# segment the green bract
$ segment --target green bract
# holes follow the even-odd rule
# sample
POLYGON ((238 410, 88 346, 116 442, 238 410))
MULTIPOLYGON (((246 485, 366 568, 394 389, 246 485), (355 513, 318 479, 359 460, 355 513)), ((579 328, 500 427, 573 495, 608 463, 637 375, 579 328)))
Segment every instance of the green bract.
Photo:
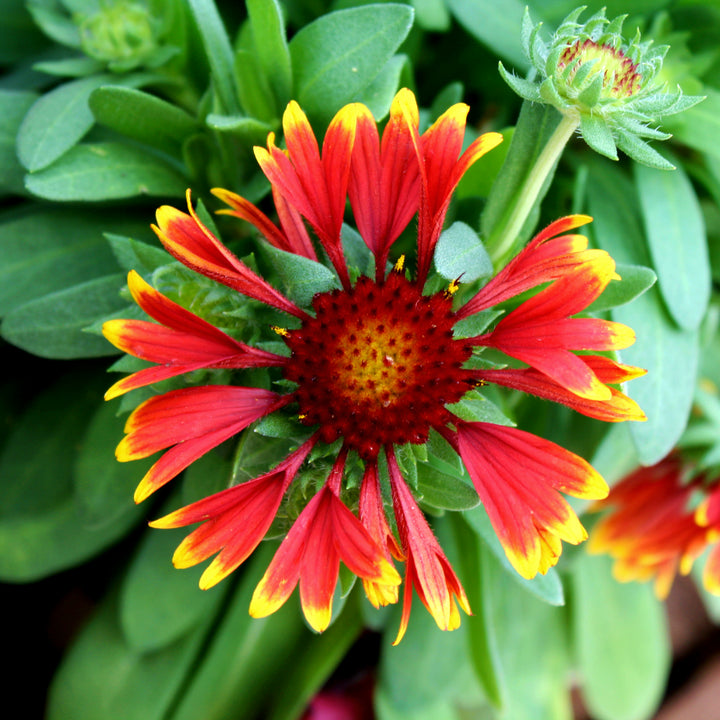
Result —
POLYGON ((561 23, 549 42, 544 43, 540 37, 541 23, 533 24, 526 9, 523 20, 522 39, 524 51, 535 71, 529 79, 522 79, 507 71, 500 62, 500 74, 516 93, 529 101, 552 105, 567 117, 577 120, 580 134, 592 149, 612 159, 617 159, 617 147, 640 163, 662 169, 672 169, 673 165, 647 144, 648 139, 666 140, 671 136, 654 127, 663 116, 681 112, 704 100, 702 96, 683 95, 680 89, 670 92, 659 76, 668 46, 652 46, 652 41, 641 42, 639 30, 629 43, 624 42, 621 32, 626 15, 607 20, 603 9, 581 25, 577 20, 585 8, 581 7, 569 14, 561 23))

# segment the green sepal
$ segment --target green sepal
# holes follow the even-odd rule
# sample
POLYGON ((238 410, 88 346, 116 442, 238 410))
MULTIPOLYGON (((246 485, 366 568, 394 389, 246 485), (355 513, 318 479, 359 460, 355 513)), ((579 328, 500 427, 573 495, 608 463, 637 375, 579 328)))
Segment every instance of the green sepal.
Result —
POLYGON ((615 140, 618 147, 627 155, 638 162, 651 167, 663 170, 674 170, 675 166, 647 144, 635 135, 616 128, 615 140))
POLYGON ((440 275, 448 280, 460 280, 464 282, 472 282, 481 278, 486 278, 492 275, 493 269, 492 261, 477 233, 468 225, 462 222, 456 222, 441 233, 436 246, 433 258, 435 266, 440 275))
POLYGON ((279 249, 263 241, 260 246, 260 250, 270 261, 281 280, 284 292, 288 298, 302 307, 310 304, 315 294, 327 292, 340 287, 337 275, 321 263, 299 255, 279 249))
POLYGON ((537 84, 519 77, 513 73, 507 71, 501 61, 497 66, 502 77, 512 90, 522 98, 534 102, 538 102, 542 99, 537 84))
POLYGON ((604 118, 598 116, 583 114, 580 120, 580 130, 583 138, 592 149, 601 154, 613 160, 618 159, 615 143, 612 132, 604 118))

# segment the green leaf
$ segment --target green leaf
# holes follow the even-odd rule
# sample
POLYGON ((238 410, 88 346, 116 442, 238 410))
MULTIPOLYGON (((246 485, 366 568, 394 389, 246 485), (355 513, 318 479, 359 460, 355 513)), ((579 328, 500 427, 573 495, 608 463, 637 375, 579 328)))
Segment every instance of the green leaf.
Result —
POLYGON ((65 9, 58 0, 32 0, 27 3, 27 8, 36 24, 48 36, 60 44, 73 48, 80 48, 81 42, 79 29, 65 9))
POLYGON ((341 237, 344 254, 349 267, 357 269, 361 274, 370 275, 374 274, 375 262, 373 254, 360 234, 352 227, 344 223, 342 226, 341 237))
POLYGON ((2 336, 9 342, 38 356, 60 359, 104 356, 118 353, 103 337, 81 332, 97 319, 121 309, 128 304, 120 297, 119 290, 124 285, 124 275, 115 274, 82 283, 70 288, 51 293, 14 308, 6 317, 1 327, 2 336))
POLYGON ((689 418, 698 371, 699 353, 699 340, 697 331, 679 330, 668 316, 654 287, 630 304, 613 311, 613 318, 628 325, 634 329, 639 339, 633 346, 621 352, 621 361, 647 369, 647 374, 627 384, 627 393, 641 406, 648 418, 648 422, 632 424, 631 429, 641 463, 649 465, 659 461, 673 448, 685 429, 689 418))
POLYGON ((65 153, 81 139, 93 125, 94 119, 88 105, 89 96, 93 90, 112 81, 112 77, 108 75, 95 75, 62 84, 42 96, 30 107, 19 129, 17 140, 17 150, 20 161, 27 170, 34 172, 47 167, 65 153))
MULTIPOLYGON (((405 636, 397 646, 392 646, 399 620, 399 608, 395 609, 394 617, 383 636, 380 657, 378 690, 383 693, 390 707, 402 717, 411 717, 426 707, 455 700, 468 705, 482 696, 469 656, 468 634, 467 625, 470 619, 463 615, 460 627, 451 632, 441 632, 429 612, 419 603, 415 603, 405 636)), ((435 523, 443 547, 449 549, 452 543, 446 518, 437 518, 435 523)))
POLYGON ((45 199, 59 201, 99 201, 128 198, 142 195, 179 197, 183 195, 188 182, 176 166, 142 148, 118 141, 78 145, 69 150, 60 160, 42 171, 26 176, 26 187, 33 194, 45 199))
POLYGON ((283 692, 273 694, 267 716, 268 720, 293 720, 299 717, 314 694, 319 691, 362 632, 363 624, 358 602, 359 594, 356 590, 348 599, 342 612, 322 635, 314 636, 294 658, 292 663, 285 671, 282 682, 283 692))
POLYGON ((0 215, 0 311, 0 316, 31 300, 117 271, 118 266, 101 234, 110 227, 121 232, 145 232, 146 223, 137 221, 132 216, 107 209, 101 211, 43 207, 29 204, 18 210, 0 215))
POLYGON ((130 138, 175 155, 180 155, 182 143, 199 128, 199 122, 182 109, 155 96, 137 89, 113 85, 106 85, 93 90, 88 101, 91 112, 97 122, 130 138))
POLYGON ((193 664, 197 659, 213 618, 208 617, 202 627, 160 651, 151 653, 142 653, 126 645, 119 625, 117 599, 114 593, 104 601, 95 615, 79 634, 63 661, 53 680, 49 695, 47 720, 96 720, 99 716, 106 720, 164 720, 176 696, 183 688, 193 664))
POLYGON ((668 161, 648 144, 636 135, 617 128, 615 137, 617 146, 629 157, 640 163, 656 169, 665 170, 674 170, 675 166, 668 161))
POLYGON ((34 63, 33 70, 57 76, 64 78, 69 77, 85 77, 103 71, 105 67, 104 63, 98 60, 82 55, 78 55, 77 57, 73 57, 34 63))
POLYGON ((587 309, 588 312, 595 313, 603 312, 630 302, 654 285, 657 279, 655 272, 648 267, 622 264, 616 264, 616 271, 621 280, 612 280, 597 300, 592 303, 587 309))
POLYGON ((493 274, 493 267, 492 262, 482 242, 475 231, 468 225, 462 222, 456 222, 441 233, 436 246, 434 257, 435 267, 441 276, 449 280, 460 280, 464 282, 472 282, 481 278, 486 278, 493 274))
POLYGON ((151 272, 158 268, 175 261, 171 255, 162 248, 112 233, 104 233, 105 238, 108 242, 119 265, 128 272, 134 269, 142 274, 151 272))
MULTIPOLYGON (((240 102, 247 115, 230 116, 236 118, 236 122, 241 119, 246 122, 251 121, 264 124, 271 123, 270 129, 278 124, 278 119, 281 113, 281 107, 274 102, 273 94, 267 79, 260 69, 256 54, 247 50, 239 50, 235 52, 234 69, 237 79, 240 102)), ((208 117, 207 122, 212 128, 216 124, 210 121, 210 118, 224 117, 211 113, 208 117)))
POLYGON ((76 503, 82 516, 84 524, 92 528, 100 528, 107 524, 114 523, 127 514, 137 519, 143 511, 133 503, 133 490, 150 466, 152 461, 145 459, 138 462, 121 463, 116 460, 114 451, 123 436, 125 417, 119 417, 115 403, 103 403, 89 419, 85 414, 86 428, 82 443, 75 458, 73 472, 76 503))
POLYGON ((264 75, 272 88, 277 107, 283 108, 289 101, 292 95, 292 69, 282 10, 277 0, 247 0, 246 4, 250 20, 255 49, 255 55, 264 75))
POLYGON ((716 139, 720 136, 720 90, 710 87, 705 87, 703 91, 706 96, 704 101, 677 115, 663 120, 663 126, 674 134, 675 139, 690 147, 720 158, 720 147, 716 139))
POLYGON ((212 82, 220 104, 222 112, 232 114, 240 112, 237 89, 233 69, 233 53, 230 41, 216 6, 213 0, 188 0, 188 4, 198 28, 208 62, 210 66, 212 82))
MULTIPOLYGON (((147 530, 138 550, 129 567, 120 591, 120 620, 124 638, 131 649, 144 653, 160 650, 177 640, 200 624, 204 618, 214 615, 216 608, 230 586, 227 582, 206 591, 201 590, 198 584, 204 565, 185 569, 176 569, 171 562, 174 550, 192 528, 179 528, 171 530, 147 530)), ((158 515, 170 512, 177 506, 175 502, 172 506, 166 505, 158 515)))
MULTIPOLYGON (((696 382, 699 351, 698 332, 679 329, 668 315, 655 288, 651 288, 632 302, 612 310, 613 319, 629 325, 636 333, 637 339, 634 345, 620 352, 621 361, 647 369, 647 375, 628 383, 626 391, 643 409, 649 419, 643 423, 633 423, 631 429, 641 464, 654 464, 672 449, 686 427, 696 382)), ((598 245, 607 251, 620 263, 649 265, 649 258, 637 215, 634 190, 627 178, 618 169, 594 163, 591 167, 588 186, 594 188, 589 197, 589 209, 595 220, 591 227, 598 245)))
POLYGON ((524 73, 529 67, 529 62, 523 51, 520 39, 520 29, 526 3, 516 0, 507 0, 501 4, 490 0, 446 0, 450 11, 461 25, 480 42, 494 53, 511 62, 524 73))
POLYGON ((612 425, 596 448, 591 459, 591 464, 605 479, 609 486, 613 485, 632 471, 638 467, 638 459, 634 444, 631 437, 630 428, 627 423, 617 423, 612 425))
POLYGON ((449 29, 451 19, 446 5, 444 0, 412 0, 412 4, 415 10, 417 24, 421 28, 428 31, 445 32, 449 29))
POLYGON ((429 505, 435 508, 457 511, 467 510, 476 506, 479 502, 478 496, 471 484, 460 479, 453 475, 447 474, 427 463, 417 462, 417 488, 421 495, 421 502, 425 505, 429 505))
POLYGON ((565 603, 563 587, 555 568, 550 568, 544 576, 539 574, 533 579, 523 578, 511 565, 492 525, 485 509, 481 504, 463 513, 463 517, 470 527, 479 535, 510 577, 525 590, 544 602, 556 606, 561 606, 565 603))
POLYGON ((409 58, 404 55, 396 55, 391 57, 383 68, 374 79, 356 96, 355 100, 365 105, 369 108, 375 119, 379 121, 388 115, 393 100, 398 90, 402 73, 409 64, 409 58))
POLYGON ((408 34, 413 20, 413 9, 405 5, 390 4, 370 5, 328 13, 302 28, 293 38, 289 45, 295 79, 295 96, 302 108, 311 116, 325 122, 343 105, 352 100, 365 87, 373 81, 408 34))
POLYGON ((86 432, 87 420, 101 401, 104 377, 73 371, 33 401, 15 425, 0 458, 0 473, 3 479, 0 490, 0 579, 11 582, 27 582, 37 580, 84 561, 101 551, 125 533, 138 520, 139 512, 125 506, 125 510, 102 522, 89 521, 87 510, 72 489, 77 460, 95 439, 92 429, 86 432))
POLYGON ((482 570, 483 556, 487 551, 477 534, 470 528, 463 515, 454 514, 447 518, 453 532, 454 542, 450 550, 462 548, 462 552, 456 552, 452 561, 462 579, 473 613, 466 621, 470 658, 476 675, 488 700, 496 708, 501 709, 503 703, 500 659, 495 638, 495 629, 489 624, 492 622, 488 588, 486 584, 490 578, 486 578, 482 570))
POLYGON ((234 134, 249 144, 254 143, 263 143, 272 127, 265 122, 252 117, 242 116, 238 115, 234 116, 219 115, 211 112, 206 118, 206 123, 209 127, 222 133, 234 134))
POLYGON ((271 261, 283 284, 283 290, 289 299, 301 306, 308 306, 316 293, 326 292, 340 286, 337 277, 330 269, 320 263, 304 257, 278 249, 268 243, 261 243, 261 250, 271 261))
POLYGON ((670 313, 679 326, 687 330, 694 330, 698 328, 707 308, 711 286, 710 269, 703 216, 696 194, 687 176, 680 165, 672 172, 661 171, 635 164, 635 182, 638 192, 645 230, 653 265, 658 275, 658 287, 670 313))
POLYGON ((619 584, 611 575, 612 560, 606 556, 591 556, 582 554, 573 566, 573 607, 572 628, 582 682, 583 696, 592 715, 600 720, 635 720, 652 717, 663 695, 671 659, 671 654, 663 608, 654 596, 651 585, 635 583, 619 584))
POLYGON ((566 617, 565 609, 542 602, 517 586, 503 570, 494 553, 485 547, 481 554, 482 587, 484 611, 497 654, 498 674, 501 684, 503 704, 502 717, 514 720, 571 720, 573 716, 568 688, 569 650, 567 646, 566 617))
POLYGON ((503 414, 501 410, 493 403, 476 390, 469 390, 459 402, 447 406, 448 410, 462 419, 471 422, 487 422, 502 425, 511 426, 515 424, 503 414))
POLYGON ((277 546, 269 541, 258 548, 242 573, 241 579, 203 652, 201 664, 188 678, 181 698, 167 720, 225 720, 235 715, 241 707, 243 720, 268 716, 262 711, 280 686, 285 688, 285 679, 290 670, 297 667, 301 649, 314 640, 307 631, 296 606, 290 601, 268 618, 256 619, 249 617, 248 607, 255 585, 259 581, 277 546))
POLYGON ((25 115, 37 98, 37 94, 31 91, 17 90, 0 90, 0 190, 7 190, 14 193, 22 193, 24 188, 22 180, 24 173, 17 156, 16 147, 16 137, 21 123, 25 115))
POLYGON ((83 376, 77 372, 69 372, 66 376, 33 399, 19 419, 14 423, 0 458, 0 515, 3 519, 38 514, 52 509, 72 494, 73 462, 76 448, 85 428, 87 417, 101 402, 102 376, 92 375, 82 384, 83 376))

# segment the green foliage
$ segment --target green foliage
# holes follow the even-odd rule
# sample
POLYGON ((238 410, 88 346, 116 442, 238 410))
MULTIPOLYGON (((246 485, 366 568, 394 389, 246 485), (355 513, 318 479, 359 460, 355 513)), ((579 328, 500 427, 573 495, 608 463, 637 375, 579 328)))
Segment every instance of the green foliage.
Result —
MULTIPOLYGON (((56 578, 69 569, 93 583, 91 560, 107 565, 108 583, 96 585, 100 606, 67 649, 50 689, 47 720, 298 719, 314 694, 346 672, 343 662, 376 632, 380 653, 361 660, 377 669, 375 711, 379 720, 570 720, 569 678, 576 680, 592 715, 599 720, 649 720, 663 694, 670 660, 665 623, 649 586, 614 582, 607 561, 571 547, 545 575, 525 581, 510 565, 458 454, 433 430, 426 445, 398 448, 398 461, 468 595, 473 612, 453 633, 441 632, 415 595, 407 637, 393 648, 401 608, 373 611, 344 567, 332 624, 322 636, 309 633, 294 597, 270 619, 249 618, 250 597, 278 545, 270 539, 233 576, 206 593, 196 587, 204 565, 179 571, 170 564, 173 550, 190 529, 148 530, 142 522, 267 471, 313 433, 287 407, 263 419, 188 468, 173 493, 147 508, 132 503, 133 489, 155 458, 119 464, 113 455, 129 410, 164 389, 200 383, 249 384, 288 392, 268 369, 202 371, 102 404, 102 393, 117 375, 142 366, 124 359, 105 372, 117 351, 100 334, 103 320, 144 314, 130 305, 126 273, 135 269, 163 292, 244 342, 286 354, 271 326, 292 327, 294 320, 180 268, 148 228, 161 203, 183 208, 188 187, 203 219, 249 265, 300 306, 340 283, 327 265, 275 249, 245 222, 219 216, 209 188, 225 186, 272 213, 268 184, 252 153, 273 132, 283 148, 282 114, 292 98, 305 110, 320 141, 328 121, 345 103, 364 102, 381 122, 400 86, 416 91, 424 128, 454 101, 471 104, 466 142, 488 129, 504 133, 505 143, 474 165, 461 181, 436 249, 426 292, 440 291, 459 278, 458 305, 485 282, 543 225, 570 212, 588 212, 595 220, 578 231, 614 257, 619 275, 587 311, 632 326, 637 341, 616 359, 648 370, 624 389, 645 411, 648 422, 604 425, 502 388, 472 390, 450 409, 463 419, 532 429, 587 455, 611 486, 638 465, 654 463, 678 446, 710 474, 720 468, 719 328, 720 233, 720 76, 717 50, 720 13, 715 3, 606 2, 609 17, 627 13, 626 27, 644 34, 621 47, 644 56, 646 76, 668 82, 662 93, 626 102, 622 122, 608 121, 603 84, 592 63, 542 83, 559 58, 542 48, 555 29, 564 37, 580 28, 569 0, 527 3, 517 1, 435 0, 372 3, 299 0, 5 0, 0 35, 0 340, 11 364, 0 390, 0 580, 11 585, 56 578), (603 112, 585 113, 533 192, 527 182, 562 121, 570 85, 578 90, 572 101, 603 112)), ((335 446, 317 445, 269 533, 278 539, 330 470, 335 446)), ((375 274, 374 256, 349 223, 341 233, 351 278, 375 274)), ((456 338, 485 333, 510 306, 480 312, 455 325, 456 338)), ((607 23, 596 1, 588 6, 589 34, 615 36, 620 22, 607 23)), ((362 464, 351 455, 346 473, 348 506, 357 511, 362 464)), ((466 368, 497 367, 494 353, 475 351, 466 368)), ((418 220, 413 218, 387 268, 412 242, 418 220)), ((701 594, 715 622, 720 616, 717 597, 701 594)), ((379 468, 388 509, 392 506, 384 458, 379 468)), ((692 572, 700 585, 702 561, 692 572)))
POLYGON ((671 657, 664 613, 649 584, 619 584, 610 574, 610 559, 581 555, 574 564, 572 579, 574 595, 572 629, 578 664, 583 677, 583 693, 589 709, 600 720, 633 720, 652 716, 663 694, 671 657))
POLYGON ((369 5, 331 13, 306 26, 291 40, 289 47, 295 74, 295 98, 310 116, 325 124, 335 111, 361 93, 375 79, 409 32, 412 22, 412 10, 408 6, 389 3, 384 5, 369 5))
MULTIPOLYGON (((656 288, 651 288, 632 302, 612 310, 612 318, 631 326, 642 341, 621 352, 623 361, 647 369, 647 375, 634 381, 628 392, 644 408, 648 422, 632 424, 631 430, 641 462, 648 465, 657 462, 672 449, 686 427, 697 377, 699 339, 697 331, 683 329, 677 326, 669 315, 656 288)), ((588 197, 589 210, 595 219, 592 228, 597 242, 619 262, 650 266, 646 237, 641 229, 636 196, 630 181, 617 170, 593 164, 589 180, 595 190, 588 197)))

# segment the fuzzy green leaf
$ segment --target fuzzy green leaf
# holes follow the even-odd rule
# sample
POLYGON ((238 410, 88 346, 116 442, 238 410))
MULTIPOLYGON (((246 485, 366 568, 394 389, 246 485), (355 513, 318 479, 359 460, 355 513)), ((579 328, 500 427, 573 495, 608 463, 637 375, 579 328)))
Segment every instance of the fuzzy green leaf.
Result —
POLYGON ((413 12, 409 6, 391 3, 382 5, 368 5, 329 13, 302 28, 293 38, 289 45, 295 79, 295 95, 300 105, 310 116, 326 121, 343 105, 351 100, 376 77, 407 35, 412 24, 413 12))
POLYGON ((99 318, 124 308, 127 302, 120 297, 119 290, 124 284, 124 274, 115 274, 79 284, 67 289, 48 294, 19 306, 8 313, 1 327, 3 337, 10 343, 39 356, 60 359, 106 356, 118 352, 103 337, 83 332, 83 329, 99 318))
POLYGON ((325 292, 340 286, 337 276, 329 269, 320 263, 298 255, 275 248, 267 243, 262 243, 261 248, 262 252, 270 258, 276 271, 282 280, 283 290, 289 299, 301 306, 308 306, 316 293, 325 292))
POLYGON ((59 201, 98 201, 129 198, 144 195, 167 197, 182 197, 188 182, 178 169, 162 158, 151 154, 139 147, 119 142, 99 143, 77 145, 66 153, 60 160, 43 170, 26 176, 26 187, 33 194, 45 199, 59 201))
POLYGON ((626 155, 640 163, 649 167, 661 170, 674 170, 675 166, 668 161, 661 155, 636 135, 635 135, 617 128, 616 133, 616 144, 626 155))
POLYGON ((684 170, 679 165, 674 172, 663 172, 640 165, 635 165, 635 182, 640 200, 640 206, 653 265, 658 275, 658 287, 670 313, 679 326, 689 331, 699 327, 708 305, 711 287, 710 267, 704 221, 698 198, 684 170))
POLYGON ((587 311, 593 313, 599 313, 625 304, 633 300, 654 285, 657 279, 655 272, 649 268, 640 266, 621 264, 616 264, 616 271, 622 280, 612 280, 597 300, 588 307, 587 311))
POLYGON ((492 262, 482 242, 475 231, 468 225, 462 222, 455 222, 440 234, 436 247, 434 257, 435 267, 442 277, 449 280, 455 280, 459 279, 463 282, 472 282, 481 278, 489 277, 493 272, 492 262))
POLYGON ((403 72, 409 65, 409 58, 405 55, 396 55, 391 57, 375 78, 359 93, 355 100, 362 103, 368 107, 376 120, 380 121, 388 115, 394 97, 398 90, 401 76, 403 72))
POLYGON ((282 9, 277 0, 247 0, 247 8, 251 24, 257 61, 272 90, 278 107, 282 108, 291 100, 292 90, 292 70, 283 17, 282 9))
POLYGON ((635 583, 619 584, 611 575, 611 559, 605 556, 593 557, 582 553, 573 566, 573 634, 583 682, 582 692, 592 715, 600 720, 635 720, 652 716, 663 695, 671 658, 663 607, 654 596, 651 585, 635 583))
POLYGON ((132 88, 111 85, 99 87, 91 92, 89 99, 89 106, 96 121, 128 137, 173 154, 179 154, 181 143, 199 127, 198 121, 179 107, 148 93, 132 88))
POLYGON ((22 178, 24 173, 17 156, 16 145, 16 137, 21 123, 25 115, 37 99, 36 93, 30 91, 1 89, 0 94, 0 191, 4 190, 16 193, 22 193, 24 189, 22 178))
MULTIPOLYGON (((697 375, 699 349, 697 332, 679 329, 666 312, 656 288, 651 288, 632 302, 612 310, 613 319, 629 325, 639 338, 634 345, 620 352, 621 361, 647 369, 648 374, 629 383, 626 390, 648 416, 647 422, 632 424, 631 430, 642 464, 654 464, 672 449, 684 430, 689 416, 697 375)), ((609 252, 617 262, 638 265, 649 265, 649 259, 637 212, 638 203, 633 186, 619 170, 606 164, 592 163, 588 185, 594 189, 589 198, 589 210, 594 219, 591 229, 599 246, 609 252)))
POLYGON ((241 111, 238 100, 238 95, 233 68, 234 59, 231 43, 216 6, 213 0, 187 0, 201 38, 210 67, 213 85, 223 112, 232 114, 241 111))
POLYGON ((540 102, 540 97, 539 88, 537 84, 507 71, 501 63, 499 63, 499 71, 502 77, 514 92, 524 99, 533 102, 540 102))
POLYGON ((524 52, 521 43, 519 29, 521 27, 525 4, 519 0, 507 0, 501 4, 490 0, 447 0, 450 11, 459 23, 473 36, 493 52, 510 62, 523 72, 529 69, 529 61, 524 52))
POLYGON ((19 129, 17 140, 18 157, 25 168, 32 173, 47 167, 74 146, 92 127, 94 120, 87 102, 93 90, 112 81, 110 75, 94 75, 65 83, 42 95, 30 108, 19 129))

